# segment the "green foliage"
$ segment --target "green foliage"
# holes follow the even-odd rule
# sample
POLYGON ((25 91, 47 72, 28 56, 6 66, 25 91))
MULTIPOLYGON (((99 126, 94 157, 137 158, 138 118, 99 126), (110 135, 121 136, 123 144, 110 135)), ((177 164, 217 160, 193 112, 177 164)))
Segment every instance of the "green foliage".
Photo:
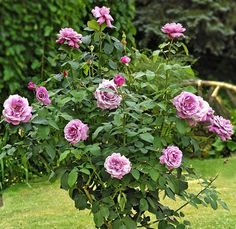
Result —
MULTIPOLYGON (((14 127, 15 131, 6 131, 10 136, 3 145, 6 152, 3 156, 3 160, 6 160, 5 155, 14 153, 19 140, 13 135, 21 132, 22 146, 27 153, 30 149, 37 159, 41 151, 49 160, 49 169, 54 168, 49 180, 54 180, 59 176, 62 189, 67 190, 76 207, 81 210, 88 209, 92 212, 96 228, 135 228, 139 226, 147 228, 158 222, 158 228, 186 228, 190 223, 182 219, 181 209, 188 205, 196 207, 199 205, 210 206, 215 210, 220 204, 227 209, 227 205, 218 197, 216 189, 212 184, 215 179, 209 180, 200 177, 184 161, 181 167, 171 170, 160 164, 160 158, 163 148, 170 145, 178 145, 185 154, 200 147, 192 135, 192 131, 187 124, 176 116, 176 111, 172 103, 172 99, 183 90, 194 90, 190 87, 183 87, 181 83, 183 79, 195 77, 191 66, 178 57, 186 51, 186 47, 177 42, 173 44, 161 45, 159 49, 150 54, 143 53, 137 50, 128 48, 124 37, 122 42, 114 36, 109 33, 109 29, 93 20, 88 22, 83 34, 86 40, 79 49, 73 49, 64 45, 60 46, 56 58, 60 67, 60 72, 68 71, 66 78, 62 73, 53 75, 41 84, 54 89, 50 90, 51 105, 43 106, 33 102, 34 114, 30 123, 14 127), (104 110, 97 107, 94 92, 103 79, 111 80, 118 72, 126 77, 126 85, 117 88, 118 95, 122 97, 122 101, 118 109, 104 110), (118 152, 128 157, 132 164, 132 171, 121 179, 112 178, 104 167, 104 160, 114 152, 118 152), (68 144, 63 135, 63 130, 66 124, 73 119, 78 119, 89 125, 89 138, 76 144, 68 144), (179 196, 185 203, 175 210, 161 201, 162 194, 167 199, 176 200, 179 196), (201 190, 197 193, 189 192, 189 186, 193 180, 198 180, 201 190), (129 55, 131 59, 131 64, 124 64, 119 61, 122 55, 129 55), (146 212, 154 214, 156 220, 152 222, 146 212), (12 146, 8 147, 11 138, 16 140, 12 146)), ((114 93, 111 88, 104 89, 104 93, 114 93)), ((13 128, 8 123, 5 128, 13 128)), ((22 151, 18 156, 25 155, 22 151)))
POLYGON ((196 66, 200 73, 206 76, 211 75, 213 78, 233 80, 234 76, 235 68, 233 64, 236 58, 235 45, 235 35, 236 19, 235 15, 236 9, 236 2, 233 0, 192 0, 188 1, 180 0, 162 0, 158 1, 152 0, 137 0, 137 14, 135 24, 137 28, 137 38, 139 46, 151 48, 155 50, 158 45, 165 35, 161 31, 161 27, 168 22, 181 22, 186 29, 185 33, 188 39, 188 45, 193 54, 196 58, 200 58, 196 66), (225 66, 232 66, 226 69, 225 66))
POLYGON ((56 53, 55 46, 56 34, 60 28, 67 27, 71 27, 80 32, 81 27, 85 27, 85 22, 84 18, 92 17, 91 10, 94 6, 103 4, 111 8, 112 16, 116 18, 114 25, 120 30, 127 34, 127 40, 132 43, 135 30, 131 22, 134 15, 134 0, 126 1, 122 0, 118 5, 110 0, 106 1, 95 0, 70 0, 66 1, 62 0, 23 1, 16 0, 13 4, 11 0, 0 1, 0 19, 1 23, 0 28, 1 33, 0 42, 0 48, 1 52, 0 59, 0 91, 1 97, 0 101, 2 102, 8 93, 13 93, 20 92, 21 85, 25 85, 33 78, 34 80, 39 79, 44 80, 48 78, 51 72, 56 71, 56 53))

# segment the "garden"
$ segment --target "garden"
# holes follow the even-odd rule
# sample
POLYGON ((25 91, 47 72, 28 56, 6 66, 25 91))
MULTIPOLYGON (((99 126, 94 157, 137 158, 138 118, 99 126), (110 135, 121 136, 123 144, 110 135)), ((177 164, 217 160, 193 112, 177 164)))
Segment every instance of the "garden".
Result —
POLYGON ((236 205, 234 199, 236 158, 235 154, 236 96, 235 66, 236 4, 233 0, 202 0, 180 1, 176 7, 176 1, 132 0, 116 2, 111 0, 83 0, 24 2, 16 0, 14 4, 7 0, 0 3, 1 30, 0 45, 0 90, 1 95, 0 144, 0 209, 1 217, 0 228, 85 228, 118 229, 153 228, 164 229, 205 228, 234 229, 236 222, 236 205))

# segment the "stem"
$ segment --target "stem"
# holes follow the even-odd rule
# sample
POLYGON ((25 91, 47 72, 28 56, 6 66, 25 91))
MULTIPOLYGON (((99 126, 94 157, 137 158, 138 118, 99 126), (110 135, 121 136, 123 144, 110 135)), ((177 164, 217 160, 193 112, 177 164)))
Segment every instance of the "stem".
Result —
POLYGON ((98 63, 98 67, 99 77, 101 77, 101 60, 102 46, 102 34, 101 27, 100 25, 99 34, 99 57, 98 55, 99 60, 98 63))
POLYGON ((89 192, 88 191, 84 185, 83 189, 90 203, 92 204, 93 201, 91 196, 89 192))
MULTIPOLYGON (((204 189, 203 189, 195 196, 193 197, 195 198, 197 197, 202 193, 208 188, 210 187, 213 182, 217 179, 218 175, 218 173, 209 183, 204 189)), ((176 210, 175 210, 173 215, 189 204, 193 198, 191 198, 191 199, 181 206, 176 210)), ((165 218, 159 219, 149 223, 148 226, 152 225, 158 222, 159 221, 163 220, 169 217, 167 216, 163 217, 165 218)))
POLYGON ((126 137, 125 133, 126 119, 125 108, 125 104, 124 99, 122 104, 123 106, 122 105, 123 111, 123 125, 122 123, 123 129, 122 128, 123 135, 123 145, 125 148, 126 142, 126 137))
MULTIPOLYGON (((194 198, 198 197, 201 193, 203 193, 206 189, 210 187, 213 182, 217 179, 218 175, 218 173, 210 182, 207 186, 198 193, 194 198)), ((174 211, 177 212, 186 206, 191 202, 192 198, 191 199, 181 206, 176 210, 174 211)))

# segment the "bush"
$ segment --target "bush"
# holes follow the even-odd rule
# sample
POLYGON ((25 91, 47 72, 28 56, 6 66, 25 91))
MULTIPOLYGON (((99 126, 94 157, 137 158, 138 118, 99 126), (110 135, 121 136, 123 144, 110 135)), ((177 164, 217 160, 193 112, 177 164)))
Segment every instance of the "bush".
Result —
MULTIPOLYGON (((72 27, 79 30, 84 24, 84 18, 88 18, 90 14, 90 10, 94 4, 104 2, 99 0, 95 1, 91 0, 72 0, 66 1, 60 0, 56 1, 52 0, 32 1, 21 1, 17 0, 11 1, 7 0, 0 2, 0 16, 1 22, 0 29, 1 33, 0 42, 0 48, 1 52, 0 61, 0 83, 1 97, 0 102, 2 102, 8 93, 13 93, 20 92, 22 84, 26 84, 31 78, 45 80, 49 76, 51 72, 56 71, 56 62, 55 58, 56 52, 54 45, 56 38, 55 32, 64 27, 72 27)), ((134 15, 134 0, 127 1, 123 0, 119 4, 115 4, 110 1, 106 1, 107 5, 110 5, 113 11, 113 15, 120 19, 115 22, 117 28, 126 33, 129 41, 133 41, 133 37, 135 30, 131 22, 131 20, 134 15)))
POLYGON ((188 28, 186 33, 188 37, 188 46, 197 59, 200 57, 196 65, 197 70, 205 77, 207 76, 223 80, 227 79, 235 82, 234 77, 235 67, 233 64, 236 58, 235 45, 235 36, 236 20, 235 16, 236 8, 236 2, 233 0, 193 0, 187 1, 177 0, 163 0, 159 1, 149 0, 137 0, 137 14, 135 22, 137 29, 137 42, 140 47, 147 47, 155 49, 163 38, 163 35, 160 30, 161 26, 167 22, 170 21, 180 22, 188 28), (225 66, 230 66, 226 68, 225 66))
MULTIPOLYGON (((30 146, 36 156, 40 149, 58 158, 57 165, 51 175, 50 180, 60 177, 62 188, 69 191, 69 195, 75 201, 75 207, 81 210, 90 209, 94 216, 94 221, 97 228, 135 228, 139 225, 149 229, 153 224, 158 222, 158 228, 184 228, 189 225, 189 221, 182 221, 183 214, 180 209, 189 204, 196 207, 200 204, 216 209, 218 204, 227 209, 227 205, 219 199, 218 195, 212 183, 215 179, 209 181, 198 176, 185 160, 185 154, 197 146, 197 142, 192 140, 192 132, 188 122, 202 128, 205 124, 209 122, 208 117, 214 117, 208 103, 188 91, 195 90, 191 87, 182 87, 180 79, 194 76, 191 66, 179 61, 173 54, 178 53, 183 48, 187 52, 186 46, 180 41, 176 42, 172 40, 160 45, 160 49, 149 55, 127 48, 125 36, 121 41, 109 34, 109 22, 99 25, 95 20, 91 20, 83 33, 82 42, 80 49, 67 46, 71 45, 76 46, 80 44, 80 36, 73 31, 75 40, 65 41, 59 49, 58 57, 60 61, 61 71, 38 85, 35 90, 36 96, 39 103, 33 103, 33 114, 31 118, 31 109, 25 100, 15 95, 10 97, 5 105, 4 114, 5 121, 16 125, 17 132, 23 133, 25 139, 23 145, 28 152, 30 146), (186 202, 176 210, 170 208, 162 202, 162 196, 175 200, 177 195, 186 202), (189 184, 192 179, 198 179, 202 188, 200 192, 196 194, 189 192, 189 184), (187 94, 185 112, 180 114, 181 97, 187 94), (146 212, 153 213, 156 220, 153 222, 146 212), (50 85, 56 88, 47 92, 45 85, 50 85), (9 106, 17 113, 9 113, 9 106), (32 142, 31 146, 27 145, 27 141, 32 142), (182 119, 176 116, 176 108, 178 114, 182 119), (186 92, 180 94, 182 90, 186 92)), ((230 138, 231 130, 218 134, 222 137, 230 138)), ((4 147, 8 151, 15 146, 4 147)), ((12 128, 12 124, 6 124, 7 128, 12 128)))

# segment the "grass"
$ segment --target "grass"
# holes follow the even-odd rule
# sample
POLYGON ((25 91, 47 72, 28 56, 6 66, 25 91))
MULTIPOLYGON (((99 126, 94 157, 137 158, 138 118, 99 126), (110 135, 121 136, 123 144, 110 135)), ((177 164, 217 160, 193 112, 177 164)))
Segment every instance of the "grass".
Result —
MULTIPOLYGON (((75 229, 79 228, 84 229, 95 229, 92 218, 88 211, 79 211, 74 208, 73 202, 69 197, 67 193, 59 188, 59 183, 50 184, 44 179, 31 182, 31 188, 24 184, 18 184, 5 191, 4 196, 4 206, 0 210, 1 219, 0 224, 0 228, 9 229, 47 229, 51 228, 62 229, 75 229)), ((200 207, 199 211, 189 205, 184 210, 187 219, 191 221, 192 225, 192 229, 236 229, 236 203, 235 199, 236 181, 236 158, 231 158, 224 164, 224 159, 196 160, 191 160, 190 163, 202 174, 209 177, 219 173, 219 176, 215 183, 221 195, 222 199, 226 201, 231 211, 226 211, 221 208, 215 211, 210 208, 200 207)), ((178 208, 181 204, 169 201, 169 204, 173 205, 174 209, 178 208)), ((194 191, 198 191, 196 184, 193 184, 194 191)))

